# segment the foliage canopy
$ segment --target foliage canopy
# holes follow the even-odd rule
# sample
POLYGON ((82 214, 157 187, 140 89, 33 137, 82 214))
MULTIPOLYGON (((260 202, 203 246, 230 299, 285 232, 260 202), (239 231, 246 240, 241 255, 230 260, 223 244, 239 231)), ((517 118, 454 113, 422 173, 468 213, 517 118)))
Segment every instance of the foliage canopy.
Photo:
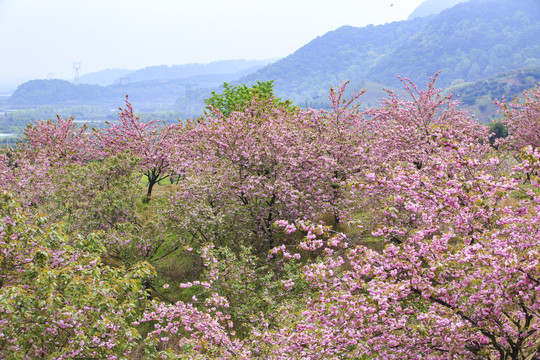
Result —
POLYGON ((183 359, 323 358, 469 360, 534 360, 540 355, 540 182, 537 174, 540 168, 540 85, 524 93, 523 99, 498 103, 509 135, 490 146, 490 129, 482 125, 434 86, 438 74, 423 89, 404 79, 404 96, 390 91, 379 107, 363 110, 354 103, 363 93, 346 98, 346 83, 330 91, 331 110, 291 110, 272 96, 272 83, 235 87, 212 97, 221 108, 203 118, 172 126, 159 122, 141 123, 129 105, 119 113, 119 122, 104 130, 79 127, 72 118, 38 122, 25 130, 25 140, 0 158, 0 326, 0 354, 6 359, 97 357, 111 359, 147 358, 183 359), (175 178, 166 184, 157 181, 151 194, 140 179, 151 172, 175 178))

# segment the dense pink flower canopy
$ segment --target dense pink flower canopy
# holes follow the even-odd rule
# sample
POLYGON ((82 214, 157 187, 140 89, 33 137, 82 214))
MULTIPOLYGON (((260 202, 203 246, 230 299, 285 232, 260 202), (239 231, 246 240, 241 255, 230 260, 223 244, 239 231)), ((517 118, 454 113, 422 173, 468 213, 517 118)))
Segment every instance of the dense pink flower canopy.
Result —
POLYGON ((403 96, 393 92, 376 108, 363 110, 355 104, 361 93, 345 100, 346 84, 330 91, 331 110, 297 109, 269 99, 256 99, 226 117, 217 110, 207 117, 176 125, 140 121, 128 101, 110 128, 96 131, 76 126, 73 119, 39 122, 28 128, 18 148, 0 156, 0 188, 4 190, 0 205, 0 358, 69 358, 85 356, 119 359, 144 353, 156 358, 277 359, 479 359, 530 360, 540 358, 540 190, 537 176, 540 165, 540 87, 525 93, 523 99, 499 104, 510 134, 497 148, 490 147, 488 129, 435 88, 436 75, 423 90, 405 78, 403 96), (182 282, 168 275, 174 268, 182 268, 182 282), (141 201, 141 176, 148 193, 141 201), (159 196, 151 191, 155 183, 162 187, 159 196), (170 176, 170 184, 159 182, 170 176))

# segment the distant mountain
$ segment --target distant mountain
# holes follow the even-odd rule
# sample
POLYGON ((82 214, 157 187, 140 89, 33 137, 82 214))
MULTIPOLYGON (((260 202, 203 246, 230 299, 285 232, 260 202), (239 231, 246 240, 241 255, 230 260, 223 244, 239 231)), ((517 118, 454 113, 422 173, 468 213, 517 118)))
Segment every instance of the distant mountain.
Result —
POLYGON ((275 88, 278 96, 292 99, 301 104, 317 101, 328 94, 328 87, 350 79, 352 90, 359 90, 365 81, 393 88, 401 88, 397 76, 407 77, 420 84, 427 82, 429 78, 441 70, 437 86, 444 88, 450 86, 454 81, 468 82, 490 77, 505 71, 540 66, 540 0, 471 0, 464 2, 453 0, 442 1, 428 0, 410 15, 422 13, 422 8, 433 11, 457 4, 440 12, 440 14, 426 17, 415 17, 411 20, 360 28, 345 26, 317 38, 283 59, 239 80, 250 83, 260 80, 275 80, 275 88))
MULTIPOLYGON (((441 88, 487 79, 501 73, 540 66, 540 0, 469 0, 443 10, 437 15, 414 17, 410 20, 360 28, 345 26, 316 38, 287 57, 263 67, 264 61, 231 60, 212 63, 149 67, 125 75, 126 81, 100 89, 61 85, 67 94, 59 94, 52 84, 23 84, 10 99, 12 104, 37 101, 41 104, 49 101, 74 101, 85 93, 93 103, 101 99, 109 102, 128 93, 133 101, 155 104, 160 110, 174 105, 176 110, 188 113, 203 106, 202 100, 214 90, 219 92, 218 85, 225 81, 235 84, 274 80, 276 96, 292 99, 300 106, 321 107, 328 103, 327 95, 330 86, 339 85, 341 81, 350 80, 349 90, 355 91, 366 88, 371 92, 360 100, 373 106, 384 88, 401 88, 397 76, 407 77, 421 85, 438 71, 442 71, 436 85, 441 88)), ((441 1, 427 0, 415 11, 418 15, 422 6, 441 5, 441 1)), ((447 0, 446 6, 457 0, 447 0)))
POLYGON ((28 80, 27 78, 20 78, 16 77, 18 78, 9 78, 5 79, 0 82, 0 96, 3 96, 11 94, 20 84, 28 80))
MULTIPOLYGON (((198 89, 209 88, 216 88, 224 82, 230 82, 255 71, 269 64, 275 60, 266 60, 231 60, 219 61, 206 64, 192 64, 169 66, 154 66, 138 70, 110 69, 92 73, 81 76, 79 86, 65 80, 34 80, 23 83, 16 89, 8 100, 9 104, 22 106, 54 104, 73 105, 87 104, 91 105, 118 106, 122 104, 127 93, 131 102, 142 104, 155 104, 157 108, 173 106, 180 97, 190 97, 184 103, 191 101, 191 92, 198 89)), ((199 96, 193 99, 203 98, 199 96)))
MULTIPOLYGON (((231 82, 256 71, 263 66, 253 66, 240 71, 231 73, 219 73, 209 74, 205 73, 196 75, 192 75, 187 77, 167 79, 149 80, 134 82, 129 81, 129 87, 134 88, 138 87, 138 83, 148 83, 157 81, 163 83, 164 81, 168 81, 172 82, 193 88, 212 88, 220 86, 225 82, 231 82)), ((124 79, 132 79, 129 76, 124 79)))
POLYGON ((402 44, 392 53, 387 55, 369 70, 366 78, 391 86, 397 84, 396 75, 407 77, 422 82, 440 70, 443 70, 438 83, 439 87, 448 87, 454 80, 473 81, 492 76, 505 71, 521 68, 540 66, 540 4, 539 0, 470 0, 442 12, 428 23, 425 27, 412 38, 402 44))
POLYGON ((82 84, 76 85, 70 82, 63 80, 33 80, 20 85, 8 99, 8 103, 12 105, 46 105, 67 104, 71 105, 86 104, 99 104, 101 105, 110 103, 111 99, 111 92, 106 88, 96 85, 82 84))
POLYGON ((345 26, 315 39, 292 54, 238 81, 248 83, 265 80, 275 80, 275 90, 278 95, 285 98, 290 98, 300 102, 316 99, 322 96, 327 97, 329 87, 339 85, 341 80, 362 80, 366 78, 367 71, 383 57, 392 52, 426 26, 430 18, 420 18, 415 20, 398 22, 377 26, 357 27, 345 26))
POLYGON ((121 69, 107 69, 101 71, 85 74, 80 76, 80 83, 98 85, 102 86, 106 86, 111 85, 117 82, 121 78, 133 72, 135 70, 121 69))
POLYGON ((469 1, 467 0, 426 0, 419 6, 409 15, 408 20, 411 20, 418 17, 423 17, 431 15, 436 15, 444 10, 452 7, 459 3, 469 1))
POLYGON ((251 72, 264 67, 275 61, 277 59, 255 60, 247 60, 242 59, 238 60, 227 60, 211 62, 206 64, 196 64, 198 63, 168 66, 164 65, 147 67, 133 72, 127 75, 131 82, 136 82, 150 80, 166 80, 181 79, 201 75, 216 75, 220 76, 226 74, 244 73, 247 69, 251 72))
POLYGON ((454 99, 460 102, 463 107, 473 111, 481 122, 488 122, 493 118, 498 116, 498 108, 494 103, 495 100, 500 100, 504 97, 510 99, 521 96, 524 91, 533 88, 536 84, 540 83, 540 67, 515 70, 499 74, 493 77, 472 82, 467 82, 456 84, 446 90, 454 95, 454 99))
POLYGON ((90 73, 80 76, 80 83, 106 86, 118 84, 124 86, 129 86, 133 83, 144 81, 163 80, 182 80, 186 83, 194 83, 199 86, 210 87, 215 87, 227 81, 232 81, 266 66, 275 61, 277 59, 254 60, 241 60, 228 60, 212 62, 207 64, 189 64, 168 66, 164 65, 147 67, 142 69, 135 70, 121 69, 108 69, 90 73))

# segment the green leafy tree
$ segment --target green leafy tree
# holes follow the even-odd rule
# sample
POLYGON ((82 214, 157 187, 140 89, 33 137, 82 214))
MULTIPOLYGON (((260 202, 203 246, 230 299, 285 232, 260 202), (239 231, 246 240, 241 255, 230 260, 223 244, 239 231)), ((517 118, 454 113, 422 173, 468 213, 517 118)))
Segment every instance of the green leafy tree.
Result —
POLYGON ((213 111, 217 110, 227 117, 234 111, 242 111, 248 107, 253 100, 264 100, 273 99, 276 104, 288 107, 292 104, 290 100, 284 101, 275 97, 273 80, 260 82, 260 81, 250 87, 245 84, 234 86, 225 82, 223 85, 223 91, 220 95, 212 91, 212 95, 209 99, 204 99, 206 105, 209 110, 213 111))
POLYGON ((508 135, 508 130, 507 126, 503 123, 499 121, 495 122, 491 122, 488 124, 490 131, 491 135, 489 139, 491 145, 494 146, 495 143, 497 139, 506 138, 508 135))
POLYGON ((101 237, 95 234, 84 237, 67 237, 60 225, 47 226, 45 220, 39 218, 29 219, 11 195, 5 192, 0 195, 0 359, 18 359, 123 358, 130 353, 140 336, 133 323, 138 319, 144 309, 139 307, 140 299, 146 296, 141 282, 155 275, 155 269, 146 262, 142 262, 129 269, 107 266, 101 261, 104 250, 101 237))

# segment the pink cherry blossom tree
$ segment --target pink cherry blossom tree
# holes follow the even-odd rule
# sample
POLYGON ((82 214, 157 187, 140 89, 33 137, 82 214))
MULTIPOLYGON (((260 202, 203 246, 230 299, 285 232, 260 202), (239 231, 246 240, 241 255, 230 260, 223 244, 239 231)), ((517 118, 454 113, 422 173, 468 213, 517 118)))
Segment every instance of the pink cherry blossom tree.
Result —
POLYGON ((159 124, 156 120, 152 120, 146 123, 141 121, 139 116, 134 114, 133 108, 126 97, 126 109, 120 109, 118 122, 112 124, 106 129, 98 133, 98 141, 102 156, 116 156, 123 153, 127 153, 131 156, 139 160, 138 169, 146 178, 148 182, 147 193, 147 197, 151 196, 154 185, 165 179, 175 174, 171 158, 174 151, 175 140, 179 140, 176 135, 182 127, 164 124, 159 124))
MULTIPOLYGON (((497 103, 503 116, 502 122, 507 126, 509 135, 507 138, 501 139, 498 142, 504 149, 510 152, 517 161, 525 161, 525 166, 529 165, 525 159, 528 152, 533 151, 540 146, 540 137, 539 133, 540 129, 540 84, 534 88, 524 92, 522 98, 517 98, 510 102, 505 99, 497 103)), ((531 176, 534 174, 530 172, 525 172, 525 182, 531 182, 531 176)))
POLYGON ((78 126, 74 121, 74 117, 66 119, 59 117, 56 121, 48 120, 29 125, 24 132, 22 141, 18 143, 17 147, 10 151, 11 156, 9 160, 5 157, 0 166, 6 175, 0 182, 0 186, 16 194, 28 204, 40 204, 49 195, 65 185, 63 181, 70 165, 87 163, 95 158, 95 152, 93 148, 92 134, 88 132, 85 126, 78 126))
MULTIPOLYGON (((227 117, 218 112, 192 126, 188 137, 192 140, 190 173, 175 198, 177 211, 170 215, 185 228, 197 228, 204 232, 220 231, 213 225, 208 228, 209 223, 220 224, 232 224, 245 240, 248 236, 257 241, 268 242, 269 247, 276 239, 273 224, 278 219, 319 219, 325 214, 330 214, 337 223, 348 216, 350 207, 354 205, 349 195, 348 181, 365 163, 365 153, 360 145, 370 136, 363 126, 363 117, 358 109, 349 101, 343 98, 345 86, 332 93, 333 110, 329 112, 310 110, 304 111, 277 105, 272 99, 265 101, 255 101, 242 111, 234 111, 227 117), (180 218, 183 211, 190 220, 204 219, 204 224, 190 224, 180 218)), ((215 233, 197 235, 210 239, 214 238, 215 233)))
POLYGON ((534 88, 524 92, 522 99, 518 98, 510 102, 505 99, 501 101, 497 102, 503 116, 503 121, 508 127, 509 135, 505 142, 509 143, 512 150, 518 152, 526 146, 532 146, 534 149, 540 147, 540 122, 539 118, 540 112, 540 84, 534 88))
MULTIPOLYGON (((438 73, 426 85, 426 89, 419 89, 410 79, 401 79, 405 90, 402 97, 392 91, 388 91, 388 97, 382 101, 381 106, 365 111, 370 117, 371 131, 376 134, 376 161, 380 163, 399 161, 404 161, 414 164, 419 168, 437 156, 437 152, 445 151, 447 147, 457 146, 461 143, 468 144, 475 144, 474 139, 485 139, 487 135, 486 129, 477 122, 464 110, 458 109, 458 104, 452 100, 452 95, 442 96, 441 91, 435 87, 438 73), (448 139, 444 144, 436 140, 441 137, 448 139)), ((491 149, 485 147, 480 156, 491 149)), ((481 150, 477 148, 474 152, 475 154, 481 150)))

